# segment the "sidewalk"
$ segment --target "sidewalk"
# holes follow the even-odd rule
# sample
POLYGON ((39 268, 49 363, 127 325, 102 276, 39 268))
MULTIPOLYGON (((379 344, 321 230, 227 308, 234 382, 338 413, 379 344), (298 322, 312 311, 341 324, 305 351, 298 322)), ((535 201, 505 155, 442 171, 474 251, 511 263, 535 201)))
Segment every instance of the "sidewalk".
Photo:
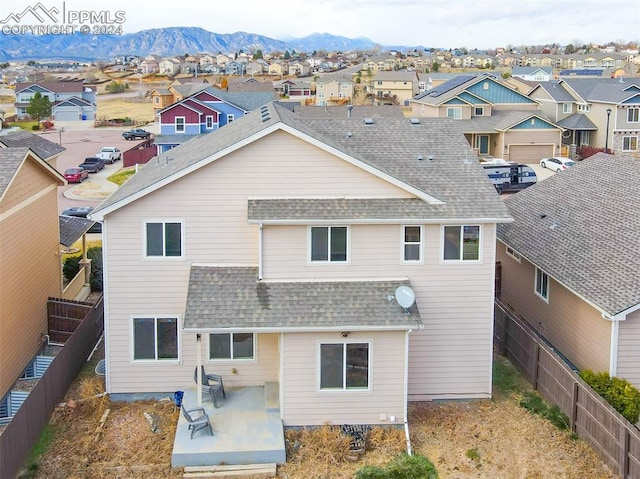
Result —
POLYGON ((111 195, 118 187, 116 184, 109 181, 105 178, 95 177, 101 173, 96 173, 83 182, 74 186, 63 192, 64 196, 70 199, 94 201, 102 201, 111 195))

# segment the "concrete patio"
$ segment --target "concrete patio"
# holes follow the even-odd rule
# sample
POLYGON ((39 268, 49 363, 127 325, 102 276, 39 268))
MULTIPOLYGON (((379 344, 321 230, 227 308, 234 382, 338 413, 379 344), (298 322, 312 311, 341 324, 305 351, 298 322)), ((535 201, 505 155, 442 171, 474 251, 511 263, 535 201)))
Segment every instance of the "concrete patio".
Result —
MULTIPOLYGON (((191 440, 187 422, 181 413, 177 426, 172 455, 172 467, 191 466, 209 466, 221 464, 236 465, 277 463, 282 465, 286 460, 286 455, 282 422, 279 415, 279 407, 277 403, 277 384, 264 387, 250 387, 226 390, 226 399, 219 398, 219 408, 214 408, 212 401, 203 401, 203 406, 210 419, 214 434, 212 437, 207 430, 199 430, 191 440)), ((197 397, 195 388, 184 391, 183 403, 187 409, 197 407, 197 397)))

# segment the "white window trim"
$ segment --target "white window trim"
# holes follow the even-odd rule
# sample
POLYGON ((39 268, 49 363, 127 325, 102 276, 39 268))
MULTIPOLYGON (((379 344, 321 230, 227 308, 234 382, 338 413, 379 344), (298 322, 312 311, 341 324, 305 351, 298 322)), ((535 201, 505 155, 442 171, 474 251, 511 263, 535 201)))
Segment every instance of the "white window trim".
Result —
POLYGON ((626 135, 622 137, 622 151, 629 152, 637 151, 638 150, 638 146, 640 142, 640 137, 633 135, 626 135), (636 148, 634 149, 625 149, 625 140, 628 140, 630 144, 631 143, 633 138, 635 138, 636 144, 636 148))
POLYGON ((484 107, 474 107, 474 116, 484 116, 484 107), (477 112, 480 111, 480 113, 477 112))
POLYGON ((563 103, 562 106, 562 112, 566 114, 567 113, 571 113, 572 111, 572 104, 570 103, 563 103))
POLYGON ((209 130, 214 128, 215 123, 214 120, 214 116, 212 115, 206 115, 205 118, 205 128, 209 130))
POLYGON ((511 247, 506 245, 505 250, 506 254, 514 260, 519 263, 521 263, 521 255, 515 250, 511 247))
POLYGON ((407 224, 401 227, 401 259, 403 263, 408 264, 424 264, 424 229, 422 225, 407 224), (420 241, 417 243, 407 243, 405 240, 405 229, 408 227, 418 227, 420 232, 420 241), (419 250, 419 260, 407 260, 405 257, 405 252, 404 250, 406 245, 411 245, 414 244, 418 244, 419 250))
POLYGON ((627 122, 630 123, 636 123, 640 122, 640 108, 629 108, 627 111, 627 122), (631 114, 632 115, 632 111, 636 119, 630 119, 631 114))
POLYGON ((465 264, 482 263, 483 255, 482 256, 483 246, 483 228, 481 224, 464 224, 460 225, 452 224, 443 224, 440 228, 440 264, 465 264), (444 260, 445 240, 445 227, 460 227, 462 230, 461 241, 463 241, 464 235, 463 228, 469 226, 475 226, 479 227, 478 244, 478 260, 466 260, 462 259, 463 251, 461 248, 460 253, 461 259, 455 260, 450 259, 444 260))
POLYGON ((307 263, 310 265, 342 265, 349 264, 351 260, 351 255, 350 253, 351 247, 350 243, 351 239, 351 227, 348 225, 337 225, 316 225, 308 227, 308 240, 307 263), (346 241, 346 261, 331 261, 330 257, 331 255, 331 244, 329 240, 328 246, 328 260, 324 261, 316 260, 311 260, 312 250, 312 229, 317 227, 320 228, 329 228, 329 239, 330 241, 330 229, 336 227, 346 227, 346 232, 347 236, 346 241))
POLYGON ((174 117, 174 129, 176 134, 184 134, 186 131, 186 117, 182 116, 178 116, 174 117), (182 126, 183 128, 180 132, 178 129, 178 119, 182 119, 183 121, 182 126))
MULTIPOLYGON (((130 362, 133 364, 177 364, 181 363, 182 352, 181 349, 181 325, 182 321, 180 315, 171 313, 169 314, 136 314, 130 315, 129 319, 130 333, 129 337, 131 338, 130 345, 130 362), (177 343, 177 358, 173 359, 135 359, 135 334, 134 321, 136 318, 141 319, 155 319, 154 323, 157 333, 157 319, 176 319, 177 321, 176 329, 177 343)), ((157 357, 157 339, 156 337, 155 346, 155 354, 157 357)))
POLYGON ((186 243, 185 240, 185 224, 184 220, 178 219, 147 219, 142 221, 142 234, 143 240, 142 247, 143 259, 148 260, 184 260, 185 256, 186 243), (166 256, 164 241, 164 236, 163 239, 163 255, 151 256, 147 255, 147 223, 159 223, 163 224, 163 233, 164 231, 164 225, 168 223, 180 223, 181 227, 180 231, 181 233, 181 256, 166 256))
MULTIPOLYGON (((323 394, 332 393, 366 393, 372 391, 373 351, 373 340, 361 340, 351 339, 349 340, 317 340, 316 347, 316 391, 323 394), (329 344, 368 344, 368 384, 367 388, 348 388, 345 386, 346 382, 346 353, 343 358, 343 388, 321 388, 321 346, 329 344)), ((347 348, 343 345, 343 351, 347 348)))
POLYGON ((534 286, 534 292, 536 296, 537 296, 545 302, 549 304, 549 298, 550 280, 549 276, 545 272, 540 269, 536 267, 535 269, 534 286), (538 286, 538 272, 539 272, 546 277, 546 296, 542 294, 543 293, 538 291, 539 287, 538 286))
POLYGON ((461 119, 462 117, 462 108, 460 107, 455 107, 449 106, 447 107, 446 108, 446 118, 455 119, 461 119), (449 111, 451 110, 453 114, 453 116, 449 116, 449 111), (455 116, 457 112, 458 116, 455 116))
POLYGON ((211 333, 207 334, 207 360, 212 363, 227 362, 257 362, 257 337, 256 333, 251 333, 253 336, 253 358, 233 358, 235 357, 227 358, 210 358, 210 340, 211 334, 230 334, 231 347, 230 349, 233 354, 233 343, 232 339, 233 335, 237 333, 232 332, 228 333, 219 333, 211 333))

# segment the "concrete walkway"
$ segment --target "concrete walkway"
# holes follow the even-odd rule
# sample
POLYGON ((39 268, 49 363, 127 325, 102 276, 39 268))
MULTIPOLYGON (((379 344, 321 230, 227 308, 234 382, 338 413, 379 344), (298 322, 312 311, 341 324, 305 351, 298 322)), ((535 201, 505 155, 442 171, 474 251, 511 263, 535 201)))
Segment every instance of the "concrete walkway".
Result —
MULTIPOLYGON (((108 169, 108 165, 98 172, 90 175, 88 179, 64 191, 63 195, 70 199, 90 201, 101 201, 110 196, 113 192, 117 190, 118 186, 106 178, 115 172, 113 169, 108 169)), ((114 165, 118 165, 117 161, 114 165)))

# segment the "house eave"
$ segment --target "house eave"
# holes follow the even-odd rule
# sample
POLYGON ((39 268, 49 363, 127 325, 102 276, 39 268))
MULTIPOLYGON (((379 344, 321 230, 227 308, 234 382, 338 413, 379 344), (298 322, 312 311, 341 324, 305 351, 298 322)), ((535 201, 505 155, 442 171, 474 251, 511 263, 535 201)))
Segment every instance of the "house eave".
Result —
POLYGON ((277 327, 273 326, 269 327, 238 327, 216 328, 205 327, 201 328, 183 328, 183 333, 196 334, 210 334, 234 332, 271 333, 310 333, 333 332, 347 333, 358 332, 385 331, 413 331, 423 329, 424 326, 420 320, 416 320, 415 326, 406 325, 382 326, 350 325, 334 326, 320 327, 322 326, 306 327, 291 327, 281 326, 277 327))

